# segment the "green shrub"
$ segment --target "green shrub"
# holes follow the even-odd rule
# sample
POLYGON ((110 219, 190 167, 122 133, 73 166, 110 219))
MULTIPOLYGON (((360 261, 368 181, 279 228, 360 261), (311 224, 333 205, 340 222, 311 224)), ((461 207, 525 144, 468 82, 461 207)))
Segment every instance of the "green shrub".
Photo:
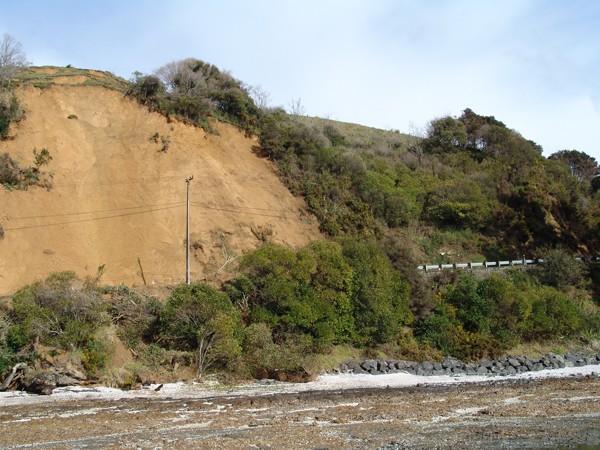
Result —
MULTIPOLYGON (((354 330, 354 323, 350 293, 352 270, 343 258, 341 245, 331 242, 314 242, 298 251, 274 244, 266 244, 255 251, 248 254, 241 260, 240 269, 247 272, 246 294, 250 311, 249 318, 251 322, 264 322, 273 326, 277 334, 301 332, 311 335, 319 345, 346 342, 352 338, 354 330)), ((240 286, 240 282, 233 285, 240 286)))
POLYGON ((421 341, 439 350, 446 355, 453 354, 454 350, 452 334, 455 329, 460 326, 460 322, 456 318, 456 309, 450 305, 440 302, 434 309, 432 314, 416 323, 414 328, 415 336, 421 341))
POLYGON ((420 341, 439 350, 445 355, 450 355, 466 361, 479 359, 485 357, 497 357, 503 348, 495 338, 488 333, 465 330, 461 322, 457 317, 460 310, 442 301, 436 307, 431 315, 418 322, 415 327, 415 334, 420 341))
POLYGON ((30 336, 27 327, 23 324, 11 326, 8 330, 5 339, 7 348, 13 353, 17 353, 24 348, 30 344, 30 336))
POLYGON ((492 218, 492 213, 491 202, 487 197, 478 184, 469 180, 461 179, 463 180, 454 180, 438 183, 435 190, 429 193, 427 199, 425 206, 425 210, 430 219, 436 223, 443 226, 451 225, 469 227, 473 229, 480 229, 486 226, 492 218))
POLYGON ((555 248, 548 248, 541 251, 539 256, 544 262, 538 265, 534 273, 541 283, 547 285, 555 287, 574 286, 578 286, 586 276, 586 268, 584 263, 576 260, 574 255, 564 248, 557 247, 555 248))
POLYGON ((242 338, 242 328, 240 314, 234 307, 227 295, 203 283, 199 283, 191 285, 181 285, 175 288, 162 309, 160 320, 162 341, 171 348, 179 350, 194 351, 197 357, 197 367, 199 376, 207 369, 215 365, 225 366, 239 356, 241 351, 240 342, 242 338))
POLYGON ((540 286, 536 291, 532 306, 531 314, 525 320, 523 326, 523 334, 529 340, 538 340, 538 341, 562 337, 574 337, 574 334, 580 329, 581 315, 581 311, 579 306, 565 295, 553 287, 545 286, 540 286))
POLYGON ((482 296, 480 290, 480 282, 472 275, 465 275, 460 277, 456 285, 451 286, 442 296, 444 300, 456 308, 456 317, 461 323, 465 330, 469 332, 474 332, 489 333, 491 320, 494 306, 490 303, 489 299, 482 296))
MULTIPOLYGON (((523 321, 531 314, 532 304, 532 297, 531 288, 524 279, 515 284, 516 279, 506 279, 494 274, 479 283, 478 291, 482 297, 490 303, 493 309, 489 322, 491 334, 497 339, 500 348, 508 348, 519 343, 521 339, 523 321)), ((523 276, 523 272, 519 272, 518 276, 523 276)))
POLYGON ((37 339, 41 343, 47 345, 54 345, 67 349, 85 346, 92 336, 97 327, 106 323, 102 313, 102 303, 97 292, 93 290, 85 290, 81 287, 82 283, 73 272, 60 272, 49 275, 44 282, 37 282, 22 288, 14 294, 12 301, 13 307, 14 322, 19 328, 19 337, 26 335, 30 342, 37 339))
POLYGON ((401 277, 399 272, 394 269, 389 259, 374 241, 362 241, 352 238, 345 238, 340 241, 342 246, 344 256, 353 270, 352 281, 352 302, 356 331, 357 343, 371 345, 389 342, 397 336, 401 329, 412 322, 413 318, 409 305, 410 291, 409 285, 401 277))
POLYGON ((97 375, 98 371, 105 368, 107 360, 106 350, 96 340, 92 339, 84 346, 81 359, 82 364, 88 375, 93 377, 97 375))
POLYGON ((0 140, 5 139, 8 134, 11 122, 16 122, 20 121, 23 114, 17 97, 9 91, 3 90, 5 91, 0 91, 0 140))

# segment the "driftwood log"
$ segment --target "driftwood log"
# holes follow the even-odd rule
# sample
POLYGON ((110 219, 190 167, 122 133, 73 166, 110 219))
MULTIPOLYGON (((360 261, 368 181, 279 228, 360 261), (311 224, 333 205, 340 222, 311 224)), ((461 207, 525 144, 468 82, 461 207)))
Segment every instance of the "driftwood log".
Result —
POLYGON ((13 380, 19 370, 27 366, 26 365, 25 363, 18 363, 12 368, 11 372, 5 380, 0 387, 0 392, 4 391, 9 387, 13 380))

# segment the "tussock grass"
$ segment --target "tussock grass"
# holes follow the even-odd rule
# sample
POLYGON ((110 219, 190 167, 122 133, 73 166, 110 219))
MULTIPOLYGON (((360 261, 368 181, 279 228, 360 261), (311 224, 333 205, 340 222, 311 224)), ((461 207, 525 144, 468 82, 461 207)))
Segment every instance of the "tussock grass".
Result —
POLYGON ((314 354, 307 356, 304 360, 302 365, 304 370, 308 373, 314 376, 326 371, 330 371, 336 368, 343 362, 349 360, 361 361, 362 354, 361 350, 350 346, 340 345, 332 347, 328 353, 324 354, 314 354))
POLYGON ((400 153, 405 152, 410 146, 418 142, 420 138, 394 130, 384 130, 357 124, 342 122, 324 118, 303 116, 294 116, 298 121, 309 127, 313 126, 321 129, 328 125, 338 129, 345 139, 345 146, 376 151, 386 151, 394 149, 400 153))
POLYGON ((538 342, 522 343, 507 350, 505 354, 510 355, 523 356, 532 358, 542 356, 550 352, 558 354, 563 354, 569 352, 575 352, 596 353, 600 351, 600 335, 584 340, 559 340, 543 342, 538 342))
POLYGON ((70 67, 58 67, 45 66, 41 67, 29 67, 21 71, 15 78, 15 84, 25 86, 32 85, 39 88, 46 88, 52 85, 59 84, 65 84, 75 86, 100 86, 121 92, 125 92, 129 85, 129 82, 109 72, 74 68, 70 67), (72 77, 72 82, 66 81, 72 77), (84 77, 83 81, 80 77, 84 77), (57 81, 60 77, 60 82, 57 81))

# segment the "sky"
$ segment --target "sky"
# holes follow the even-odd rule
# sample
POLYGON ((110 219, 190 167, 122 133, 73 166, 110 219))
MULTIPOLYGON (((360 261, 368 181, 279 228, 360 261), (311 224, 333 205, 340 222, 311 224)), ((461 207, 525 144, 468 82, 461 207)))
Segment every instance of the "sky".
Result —
POLYGON ((459 116, 466 107, 483 116, 491 115, 543 147, 546 156, 563 149, 576 149, 595 157, 600 163, 600 0, 205 0, 0 0, 0 34, 7 33, 20 42, 29 61, 35 66, 50 65, 105 70, 127 79, 136 71, 149 74, 167 63, 192 56, 230 72, 234 77, 269 94, 269 105, 289 108, 300 101, 304 114, 403 132, 422 133, 429 121, 446 115, 459 116))

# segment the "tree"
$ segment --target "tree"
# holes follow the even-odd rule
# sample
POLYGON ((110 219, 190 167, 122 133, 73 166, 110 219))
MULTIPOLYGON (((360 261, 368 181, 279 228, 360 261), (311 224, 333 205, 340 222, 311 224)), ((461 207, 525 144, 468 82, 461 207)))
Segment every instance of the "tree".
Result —
POLYGON ((560 162, 567 165, 572 175, 576 177, 581 182, 590 185, 593 179, 600 174, 600 168, 595 158, 592 157, 583 152, 575 150, 561 150, 551 155, 549 159, 560 162))
POLYGON ((424 151, 431 153, 441 153, 461 150, 464 149, 467 143, 467 131, 465 126, 461 121, 449 116, 432 120, 427 129, 427 135, 423 142, 424 151))
POLYGON ((289 114, 293 116, 301 116, 305 114, 305 109, 303 104, 302 103, 301 98, 297 98, 297 99, 292 98, 289 103, 289 114))
POLYGON ((196 358, 198 375, 202 375, 205 370, 217 363, 225 365, 240 355, 241 351, 241 318, 228 296, 203 283, 199 283, 191 285, 181 285, 175 288, 167 301, 161 313, 162 338, 171 348, 183 350, 194 351, 196 358))
POLYGON ((271 100, 269 92, 263 89, 259 84, 255 86, 250 86, 248 89, 249 94, 253 100, 258 109, 263 111, 267 109, 270 101, 271 100))
POLYGON ((189 58, 183 60, 171 62, 155 71, 155 75, 164 86, 167 94, 167 110, 197 122, 204 120, 210 115, 224 119, 242 128, 246 133, 251 134, 255 133, 259 112, 246 86, 226 71, 220 71, 217 67, 194 58, 189 58))
POLYGON ((248 302, 251 309, 250 318, 252 322, 263 322, 272 325, 278 338, 288 333, 300 333, 312 336, 317 344, 343 343, 350 340, 354 331, 354 322, 352 314, 351 296, 352 269, 344 259, 341 246, 337 243, 316 241, 301 249, 296 250, 273 244, 267 244, 243 257, 240 268, 246 272, 251 283, 246 283, 248 302))
POLYGON ((584 280, 587 271, 584 263, 575 259, 575 256, 566 249, 562 247, 556 247, 554 248, 547 248, 542 250, 540 255, 543 260, 543 264, 541 264, 535 269, 535 274, 542 284, 560 288, 567 286, 576 286, 584 280))
POLYGON ((163 90, 163 86, 160 80, 157 76, 150 75, 144 76, 139 72, 135 72, 131 87, 128 89, 127 94, 137 98, 140 103, 144 104, 148 104, 154 100, 159 93, 163 90))
POLYGON ((5 33, 0 42, 0 88, 10 87, 11 81, 12 79, 21 69, 29 64, 22 49, 22 45, 10 35, 5 33))
POLYGON ((340 240, 345 258, 352 269, 352 303, 355 320, 357 343, 371 345, 389 342, 399 333, 404 326, 412 322, 413 317, 409 307, 410 287, 401 277, 400 273, 395 270, 387 257, 374 241, 361 241, 350 237, 346 237, 340 240))

